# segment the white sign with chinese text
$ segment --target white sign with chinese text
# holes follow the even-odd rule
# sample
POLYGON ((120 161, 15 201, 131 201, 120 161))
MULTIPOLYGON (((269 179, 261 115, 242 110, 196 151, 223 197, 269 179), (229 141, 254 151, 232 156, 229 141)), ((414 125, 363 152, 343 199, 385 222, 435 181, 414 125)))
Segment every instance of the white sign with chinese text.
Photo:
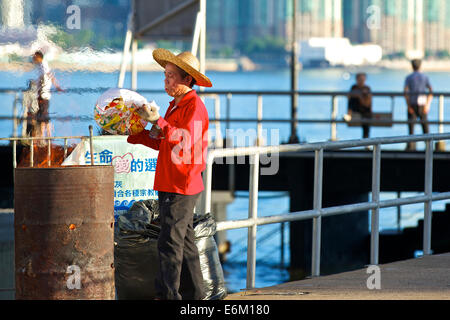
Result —
MULTIPOLYGON (((158 154, 158 151, 152 149, 142 145, 135 145, 127 143, 127 136, 99 136, 93 138, 93 147, 94 165, 112 165, 115 171, 114 182, 114 207, 116 216, 128 210, 135 201, 151 199, 157 199, 157 191, 153 190, 154 179, 158 154)), ((91 162, 91 155, 88 140, 84 140, 78 144, 62 165, 89 165, 91 162)))

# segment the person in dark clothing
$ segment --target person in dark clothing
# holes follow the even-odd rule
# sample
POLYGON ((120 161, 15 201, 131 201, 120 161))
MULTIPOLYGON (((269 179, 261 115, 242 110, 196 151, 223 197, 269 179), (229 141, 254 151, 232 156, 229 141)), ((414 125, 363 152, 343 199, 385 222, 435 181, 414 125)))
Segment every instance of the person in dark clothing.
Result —
MULTIPOLYGON (((350 92, 348 96, 349 100, 348 105, 348 114, 344 116, 345 121, 350 121, 354 112, 360 114, 362 119, 369 120, 372 118, 372 96, 370 87, 365 84, 367 77, 365 73, 358 73, 356 76, 356 84, 352 86, 350 92)), ((362 123, 363 133, 363 138, 369 138, 370 127, 368 123, 362 123)))
MULTIPOLYGON (((413 73, 408 76, 405 81, 405 86, 404 90, 406 102, 408 108, 409 134, 414 136, 414 128, 417 117, 420 117, 423 131, 424 134, 429 134, 428 115, 431 103, 433 99, 432 88, 428 77, 420 72, 421 64, 421 60, 413 60, 412 63, 413 73)), ((416 147, 415 143, 408 143, 406 150, 413 151, 416 147)))

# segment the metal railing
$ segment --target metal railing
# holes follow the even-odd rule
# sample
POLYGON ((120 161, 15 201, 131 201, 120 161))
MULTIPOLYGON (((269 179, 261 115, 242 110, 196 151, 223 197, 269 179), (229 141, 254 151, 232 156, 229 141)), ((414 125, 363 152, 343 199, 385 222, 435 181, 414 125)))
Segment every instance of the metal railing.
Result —
MULTIPOLYGON (((294 123, 315 124, 330 124, 330 140, 334 141, 338 140, 338 129, 337 125, 347 123, 342 119, 338 119, 339 111, 339 98, 343 98, 347 99, 349 92, 331 91, 255 91, 233 90, 228 91, 210 90, 198 91, 198 95, 214 100, 214 116, 210 118, 211 123, 215 125, 216 147, 222 147, 222 139, 221 126, 224 122, 227 130, 231 123, 256 123, 257 132, 260 134, 264 123, 284 123, 293 125, 294 123), (307 97, 330 97, 329 112, 330 116, 329 119, 303 119, 299 117, 298 119, 268 118, 263 118, 264 97, 275 96, 290 98, 293 93, 300 99, 307 97), (233 97, 238 96, 251 96, 256 97, 255 106, 256 114, 256 118, 231 118, 231 108, 233 97), (222 97, 226 100, 225 107, 225 117, 220 116, 222 108, 221 103, 222 97)), ((25 115, 19 116, 17 107, 21 104, 21 93, 27 90, 24 88, 16 88, 12 89, 0 88, 0 94, 14 95, 12 116, 0 116, 0 120, 5 120, 9 119, 14 121, 13 132, 13 137, 17 137, 17 130, 18 126, 21 121, 25 124, 26 119, 25 115)), ((437 120, 429 120, 427 124, 434 125, 438 125, 438 133, 444 133, 444 125, 450 125, 450 121, 445 121, 445 99, 450 97, 450 93, 446 92, 436 92, 432 95, 438 98, 438 111, 437 120)), ((396 107, 396 98, 404 98, 404 92, 373 92, 372 94, 374 99, 381 98, 390 98, 390 112, 393 114, 396 107)), ((399 120, 363 119, 358 122, 376 125, 387 124, 391 125, 400 124, 419 123, 414 120, 399 120)), ((67 89, 63 92, 55 92, 55 94, 64 94, 68 93, 72 94, 101 93, 109 88, 72 88, 67 89)), ((68 121, 72 120, 83 121, 92 121, 92 117, 84 116, 55 116, 51 118, 57 121, 68 121)), ((165 94, 163 90, 144 89, 140 89, 138 93, 145 94, 165 94)), ((286 107, 290 107, 290 103, 286 103, 286 107)), ((406 115, 406 104, 404 104, 406 115)))
MULTIPOLYGON (((208 97, 212 97, 215 99, 214 118, 209 119, 220 126, 220 122, 225 122, 228 130, 230 123, 235 122, 241 123, 256 122, 257 126, 258 138, 261 138, 262 126, 263 123, 284 123, 323 124, 330 124, 330 141, 337 141, 338 131, 337 124, 349 124, 343 119, 338 119, 339 109, 339 98, 347 98, 349 93, 336 91, 243 91, 210 91, 200 92, 198 94, 208 97), (297 119, 263 118, 263 108, 264 104, 263 99, 266 96, 278 96, 291 97, 294 93, 298 98, 307 97, 330 97, 330 119, 297 119), (230 118, 231 101, 234 96, 256 96, 256 118, 230 118), (226 101, 226 115, 224 120, 220 114, 220 97, 225 95, 226 101)), ((438 121, 428 120, 427 123, 431 125, 438 125, 438 133, 444 133, 444 125, 450 125, 450 121, 445 121, 445 98, 450 97, 450 93, 437 93, 432 96, 438 98, 438 121)), ((419 123, 417 120, 405 120, 365 119, 361 119, 357 121, 362 124, 383 125, 387 125, 419 123)), ((393 116, 396 107, 395 98, 404 98, 405 94, 402 92, 375 92, 372 94, 374 98, 386 97, 391 100, 390 107, 390 112, 393 116)), ((145 93, 146 89, 141 91, 145 93)))
MULTIPOLYGON (((244 220, 221 222, 217 225, 220 230, 249 227, 248 242, 247 288, 253 287, 255 282, 254 278, 256 242, 256 226, 266 224, 285 222, 308 219, 313 219, 313 248, 312 271, 313 276, 320 276, 320 248, 321 216, 349 213, 365 210, 372 210, 371 257, 370 263, 378 264, 378 212, 380 208, 389 207, 398 207, 402 205, 417 203, 425 203, 424 242, 424 254, 430 254, 431 214, 431 201, 450 198, 450 193, 432 195, 432 162, 433 158, 432 141, 450 140, 450 135, 443 134, 445 125, 449 125, 450 121, 444 121, 445 98, 450 97, 450 93, 434 93, 439 99, 438 121, 428 121, 429 124, 435 124, 439 126, 439 135, 430 135, 406 137, 383 138, 364 140, 342 141, 342 142, 276 146, 210 150, 205 177, 205 191, 203 195, 204 212, 209 212, 211 208, 211 197, 212 163, 215 158, 247 155, 251 157, 249 208, 249 219, 244 220), (315 151, 314 202, 314 210, 262 218, 257 216, 257 206, 259 166, 259 156, 263 153, 286 153, 300 151, 315 151), (330 149, 339 149, 357 147, 374 145, 373 156, 373 173, 372 202, 322 209, 322 195, 323 151, 330 149), (426 172, 425 195, 393 200, 380 201, 379 192, 381 145, 403 143, 413 141, 424 141, 426 145, 426 172)), ((347 97, 348 92, 295 91, 299 97, 317 97, 322 96, 331 98, 330 119, 263 119, 263 96, 280 96, 291 97, 292 91, 214 91, 210 90, 198 93, 206 98, 212 98, 214 102, 214 118, 210 119, 215 126, 217 147, 222 147, 221 131, 220 126, 224 121, 228 129, 230 122, 256 122, 257 128, 257 138, 261 138, 262 124, 268 122, 291 123, 295 122, 304 123, 329 123, 331 140, 337 140, 337 124, 345 121, 337 119, 338 113, 338 97, 347 97), (232 119, 230 113, 232 98, 238 95, 256 97, 256 105, 257 117, 253 119, 232 119), (224 95, 226 99, 226 115, 224 120, 221 116, 221 99, 224 95)), ((14 132, 17 132, 18 121, 27 119, 18 117, 17 106, 20 100, 17 89, 0 89, 0 93, 7 94, 14 94, 13 116, 14 120, 14 132)), ((17 166, 16 155, 16 149, 17 141, 26 139, 31 141, 31 155, 30 164, 33 164, 33 141, 43 138, 2 138, 1 140, 11 140, 14 148, 13 165, 17 166)), ((395 97, 405 97, 403 92, 374 92, 373 97, 389 97, 391 101, 391 110, 395 108, 395 97)), ((67 89, 66 93, 101 93, 109 88, 96 88, 94 89, 67 89)), ((75 136, 77 137, 53 137, 44 139, 63 139, 67 151, 67 139, 87 137, 75 136)), ((143 90, 138 91, 143 94, 164 93, 160 90, 143 90)), ((391 124, 407 124, 411 121, 391 120, 391 124)), ((71 117, 63 117, 58 120, 71 120, 71 117)), ((371 124, 378 120, 370 120, 371 124)), ((77 119, 86 120, 76 116, 77 119)))
MULTIPOLYGON (((377 265, 379 254, 379 212, 380 208, 397 207, 412 204, 424 203, 423 246, 424 255, 431 255, 431 233, 432 201, 450 200, 450 192, 437 193, 433 194, 432 190, 433 178, 433 141, 450 140, 450 133, 415 136, 379 138, 370 139, 293 145, 259 146, 242 148, 210 149, 207 156, 206 169, 203 176, 205 188, 202 197, 200 212, 210 212, 212 199, 212 174, 214 161, 219 158, 250 156, 249 199, 248 219, 222 221, 217 223, 217 231, 245 228, 248 228, 247 251, 247 288, 254 288, 255 284, 256 254, 256 242, 257 226, 271 224, 313 219, 312 246, 312 276, 320 276, 322 217, 359 212, 367 210, 372 210, 371 223, 371 231, 370 264, 377 265), (314 164, 313 209, 304 211, 263 217, 258 217, 258 200, 260 165, 260 155, 267 154, 278 155, 282 153, 292 153, 294 152, 314 152, 314 164), (372 201, 326 208, 322 208, 322 191, 324 150, 335 150, 373 146, 372 165, 372 201), (387 200, 380 200, 381 145, 415 142, 425 141, 425 178, 424 195, 387 200)), ((13 167, 17 167, 16 149, 18 140, 30 140, 30 166, 33 166, 33 141, 40 140, 64 140, 65 156, 67 155, 67 139, 89 139, 92 150, 92 127, 89 127, 90 135, 88 136, 17 138, 0 138, 0 140, 12 141, 13 147, 13 167)), ((51 147, 49 142, 48 147, 49 159, 50 157, 51 147)))
POLYGON ((450 199, 450 192, 432 194, 433 174, 433 141, 450 140, 450 134, 431 134, 415 136, 380 138, 296 145, 261 146, 242 148, 212 149, 208 153, 204 178, 205 189, 202 195, 202 205, 200 209, 204 212, 211 212, 213 165, 215 159, 233 157, 250 156, 249 198, 248 219, 217 222, 217 231, 245 228, 248 228, 247 253, 247 288, 254 288, 255 284, 256 254, 256 238, 257 226, 285 222, 313 219, 312 242, 312 276, 320 276, 321 240, 322 217, 359 212, 366 210, 371 210, 371 229, 370 264, 375 265, 379 264, 379 208, 398 207, 404 205, 424 203, 423 246, 424 255, 431 255, 431 229, 432 205, 433 201, 450 199), (315 152, 314 176, 313 209, 305 211, 262 217, 258 217, 258 183, 260 172, 260 154, 270 154, 291 153, 294 152, 315 152), (333 150, 373 146, 372 165, 372 201, 326 208, 322 208, 322 191, 324 150, 333 150), (425 178, 424 195, 380 201, 381 145, 424 141, 426 146, 425 157, 425 178))
MULTIPOLYGON (((89 125, 89 136, 70 136, 48 137, 22 137, 4 138, 0 138, 0 141, 7 141, 12 143, 13 159, 13 169, 17 168, 17 143, 20 142, 22 143, 25 142, 29 143, 30 161, 29 166, 34 168, 34 141, 46 141, 47 145, 47 166, 52 166, 51 159, 52 146, 51 141, 56 140, 64 140, 63 148, 64 152, 63 159, 66 159, 68 154, 68 141, 73 139, 88 140, 90 148, 90 153, 93 154, 93 127, 89 125)), ((94 165, 94 157, 91 157, 91 165, 94 165)))

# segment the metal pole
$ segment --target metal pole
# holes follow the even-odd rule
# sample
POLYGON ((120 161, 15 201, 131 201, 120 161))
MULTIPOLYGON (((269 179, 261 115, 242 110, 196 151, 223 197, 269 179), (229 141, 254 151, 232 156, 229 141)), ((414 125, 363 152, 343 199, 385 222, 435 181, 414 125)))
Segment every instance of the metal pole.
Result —
POLYGON ((395 96, 391 96, 391 113, 393 117, 395 106, 395 96))
MULTIPOLYGON (((27 105, 23 105, 23 91, 22 93, 22 97, 21 95, 23 108, 22 119, 22 125, 21 136, 24 137, 28 134, 26 134, 27 132, 28 114, 28 107, 27 105)), ((37 98, 32 98, 35 99, 37 98)))
POLYGON ((90 160, 92 167, 94 164, 94 156, 93 139, 93 127, 91 124, 89 127, 89 142, 90 146, 91 162, 90 160))
POLYGON ((47 163, 50 168, 51 164, 51 139, 49 139, 48 142, 48 150, 47 159, 47 163))
MULTIPOLYGON (((444 129, 445 105, 445 99, 444 95, 440 95, 439 98, 439 122, 439 133, 444 133, 445 127, 444 129)), ((444 141, 437 141, 436 144, 436 151, 443 152, 445 152, 446 146, 446 142, 444 141)))
MULTIPOLYGON (((397 206, 397 229, 399 233, 401 230, 401 206, 397 206)), ((397 198, 401 198, 401 192, 397 192, 397 198)))
POLYGON ((440 95, 439 100, 439 123, 440 121, 439 128, 439 133, 444 133, 444 124, 443 126, 444 118, 444 113, 445 99, 443 95, 440 95))
MULTIPOLYGON (((234 141, 229 139, 230 122, 231 104, 232 95, 233 94, 229 93, 226 96, 226 124, 225 139, 227 144, 226 147, 232 147, 234 143, 234 141)), ((229 170, 229 188, 230 192, 234 195, 235 187, 235 163, 234 158, 228 158, 226 159, 229 170)))
MULTIPOLYGON (((313 228, 312 251, 312 276, 316 277, 320 276, 321 242, 321 228, 322 218, 323 217, 319 216, 313 219, 313 228)), ((323 149, 315 150, 315 157, 314 180, 314 201, 313 205, 315 210, 320 210, 322 207, 322 193, 323 171, 323 149)))
MULTIPOLYGON (((199 57, 200 67, 200 72, 205 75, 206 69, 206 0, 200 0, 200 9, 199 13, 201 14, 201 29, 199 43, 200 53, 199 57)), ((204 87, 200 87, 200 91, 204 91, 204 87)))
POLYGON ((299 143, 299 139, 297 135, 297 125, 298 101, 298 96, 296 92, 298 89, 298 68, 299 70, 298 61, 298 54, 297 31, 297 25, 296 21, 297 17, 297 0, 292 0, 293 5, 292 28, 291 51, 291 121, 291 133, 289 141, 292 144, 299 143))
POLYGON ((381 146, 377 144, 374 146, 373 155, 372 188, 372 202, 376 203, 377 207, 374 209, 372 209, 371 222, 371 241, 370 264, 373 265, 378 265, 379 261, 379 206, 380 196, 379 198, 380 190, 380 180, 381 158, 381 146))
POLYGON ((64 159, 68 158, 67 157, 68 147, 68 140, 66 137, 64 140, 64 159))
POLYGON ((285 223, 283 222, 281 222, 280 225, 281 240, 280 247, 280 268, 284 268, 284 247, 285 237, 284 233, 285 227, 285 223))
POLYGON ((138 74, 137 65, 137 61, 136 56, 138 48, 138 44, 137 40, 133 38, 132 43, 132 75, 131 84, 132 90, 137 90, 137 72, 138 74))
MULTIPOLYGON (((424 214, 423 247, 423 255, 431 255, 431 238, 432 216, 432 201, 430 200, 424 203, 424 214)), ((433 174, 433 151, 432 140, 428 140, 426 143, 425 168, 425 196, 430 196, 430 198, 432 194, 433 174)))
POLYGON ((30 167, 33 167, 34 165, 34 142, 33 138, 30 142, 30 167))
MULTIPOLYGON (((213 156, 208 155, 207 159, 206 168, 204 172, 203 173, 204 191, 202 193, 201 209, 203 214, 205 214, 211 212, 211 203, 212 181, 212 169, 214 160, 213 156)), ((215 152, 211 150, 207 152, 215 152)))
POLYGON ((13 105, 13 137, 17 137, 18 120, 17 118, 18 114, 17 105, 18 98, 18 94, 16 91, 13 105))
POLYGON ((261 121, 263 117, 263 99, 262 95, 258 95, 257 98, 257 141, 256 145, 259 146, 263 145, 262 136, 262 123, 261 121))
POLYGON ((121 67, 117 86, 120 88, 123 88, 126 71, 127 66, 128 62, 130 48, 132 40, 132 34, 133 36, 132 29, 132 25, 133 21, 132 16, 131 14, 128 21, 128 26, 126 34, 125 40, 122 57, 121 67))
POLYGON ((228 131, 230 128, 230 122, 231 104, 232 94, 230 93, 228 93, 226 97, 227 98, 226 111, 226 139, 228 136, 228 131))
POLYGON ((259 172, 259 152, 250 157, 251 164, 250 162, 249 197, 249 205, 248 218, 254 220, 254 224, 248 228, 247 257, 247 279, 246 288, 250 289, 255 287, 255 280, 256 258, 256 241, 257 227, 256 223, 258 206, 258 194, 259 172))
POLYGON ((223 138, 221 132, 221 122, 220 117, 221 119, 220 113, 221 115, 220 106, 220 97, 219 95, 215 95, 214 100, 215 114, 215 118, 218 119, 214 122, 216 135, 215 144, 215 148, 219 148, 223 147, 223 138))
POLYGON ((15 176, 16 170, 15 170, 17 166, 17 141, 15 140, 13 140, 13 182, 15 185, 15 176))
POLYGON ((331 127, 331 140, 333 141, 337 141, 337 125, 335 121, 336 121, 338 112, 338 98, 337 96, 333 96, 332 99, 332 111, 331 116, 332 120, 331 127))
POLYGON ((201 23, 202 16, 200 12, 198 12, 196 17, 196 21, 195 25, 193 38, 192 43, 191 53, 195 56, 197 56, 199 43, 200 32, 202 24, 201 23))
POLYGON ((13 168, 15 169, 17 166, 17 141, 15 140, 13 140, 13 168))

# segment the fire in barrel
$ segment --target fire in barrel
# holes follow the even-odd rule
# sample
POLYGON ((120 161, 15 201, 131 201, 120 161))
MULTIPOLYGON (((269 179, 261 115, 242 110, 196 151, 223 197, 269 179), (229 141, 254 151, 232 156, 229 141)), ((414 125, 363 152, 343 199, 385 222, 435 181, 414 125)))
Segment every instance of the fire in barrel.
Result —
POLYGON ((78 167, 21 168, 15 169, 15 215, 14 219, 15 243, 16 299, 115 299, 113 252, 114 206, 114 171, 112 166, 84 166, 78 167))

